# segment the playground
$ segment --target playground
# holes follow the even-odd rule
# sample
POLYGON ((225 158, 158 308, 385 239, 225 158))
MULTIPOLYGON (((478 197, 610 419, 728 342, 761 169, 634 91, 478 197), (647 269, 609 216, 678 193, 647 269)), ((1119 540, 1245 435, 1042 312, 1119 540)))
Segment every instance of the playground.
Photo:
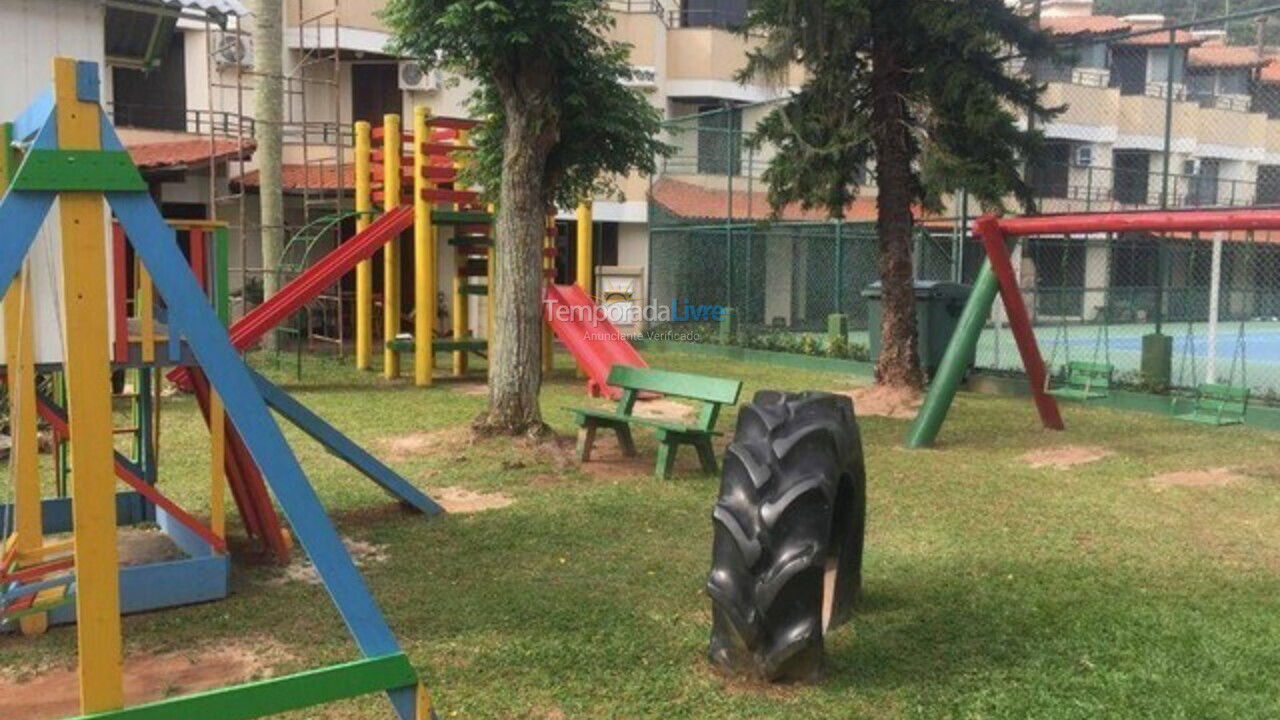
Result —
MULTIPOLYGON (((415 112, 353 127, 357 208, 351 237, 292 275, 278 293, 233 318, 222 225, 163 218, 99 102, 97 64, 58 58, 50 90, 3 131, 0 269, 11 446, 0 528, 0 718, 110 720, 301 718, 852 717, 1274 717, 1269 686, 1279 628, 1272 589, 1280 564, 1278 465, 1250 402, 1249 359, 1275 357, 1277 328, 1267 320, 1188 328, 1186 346, 1116 327, 1101 347, 1092 327, 1036 333, 1008 254, 1009 241, 1046 231, 1280 229, 1276 211, 981 217, 974 225, 988 253, 918 408, 884 414, 867 390, 869 365, 766 352, 749 358, 627 338, 593 312, 590 205, 580 207, 575 283, 557 284, 551 214, 533 227, 530 271, 543 302, 525 362, 543 371, 539 402, 548 431, 494 439, 469 427, 490 404, 487 367, 502 342, 494 332, 495 211, 463 183, 476 121, 415 112), (355 276, 354 356, 298 353, 296 366, 256 344, 349 274, 355 276), (1176 416, 1125 413, 1100 405, 1140 352, 1167 360, 1187 394, 1176 416), (975 352, 1016 355, 1021 397, 959 392, 975 352), (985 327, 998 297, 1011 333, 985 327), (1217 339, 1211 350, 1191 344, 1201 333, 1217 339)), ((846 317, 832 316, 832 333, 847 335, 846 317)))
MULTIPOLYGON (((693 457, 682 457, 677 478, 658 483, 647 460, 620 466, 611 440, 603 441, 598 460, 578 468, 571 458, 572 420, 563 407, 583 405, 581 384, 562 355, 556 370, 542 395, 549 422, 569 445, 564 457, 503 442, 472 443, 455 429, 484 407, 474 384, 442 382, 430 390, 395 384, 331 361, 307 358, 302 385, 264 357, 255 363, 302 401, 384 457, 414 484, 431 491, 450 486, 511 499, 509 506, 429 521, 402 514, 377 488, 354 479, 345 465, 290 431, 290 438, 344 540, 377 549, 360 567, 415 667, 422 668, 444 717, 504 718, 643 717, 1078 717, 1131 710, 1135 716, 1268 717, 1275 708, 1266 681, 1279 633, 1273 593, 1280 548, 1276 460, 1255 452, 1273 436, 1242 427, 1218 432, 1160 417, 1073 406, 1064 409, 1071 432, 1052 435, 1036 428, 1034 409, 1023 399, 961 394, 943 443, 922 455, 900 449, 908 421, 860 416, 870 484, 865 598, 852 624, 834 633, 828 645, 829 675, 824 685, 766 689, 727 681, 705 666, 709 606, 703 593, 711 534, 706 512, 719 479, 698 474, 693 457), (1101 448, 1105 458, 1070 466, 1077 453, 1057 451, 1042 468, 1026 455, 1070 446, 1101 448)), ((262 652, 266 661, 249 672, 276 675, 354 658, 320 586, 291 580, 287 568, 238 560, 232 566, 232 595, 220 602, 126 618, 126 658, 177 655, 227 668, 223 683, 242 681, 243 666, 222 659, 228 647, 262 652)), ((198 515, 207 511, 207 458, 178 451, 208 435, 193 399, 167 397, 161 485, 198 515)), ((742 378, 748 398, 759 388, 851 388, 855 377, 646 349, 649 364, 680 371, 742 378)), ((0 666, 9 680, 71 666, 74 633, 60 628, 35 644, 14 636, 0 639, 0 666)), ((367 697, 283 717, 388 718, 383 700, 367 697)), ((642 461, 653 457, 652 439, 638 435, 642 461)), ((175 696, 195 689, 179 683, 157 690, 175 696)), ((231 522, 233 547, 244 532, 231 522)))

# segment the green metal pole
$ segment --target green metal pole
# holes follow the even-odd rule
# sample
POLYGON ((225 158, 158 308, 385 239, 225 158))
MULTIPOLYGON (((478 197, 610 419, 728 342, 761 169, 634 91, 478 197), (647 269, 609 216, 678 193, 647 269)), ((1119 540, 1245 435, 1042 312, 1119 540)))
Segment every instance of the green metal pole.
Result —
POLYGON ((930 385, 925 400, 908 433, 905 444, 910 450, 932 446, 941 427, 971 359, 974 355, 978 340, 998 293, 998 283, 989 261, 984 261, 937 372, 930 385))

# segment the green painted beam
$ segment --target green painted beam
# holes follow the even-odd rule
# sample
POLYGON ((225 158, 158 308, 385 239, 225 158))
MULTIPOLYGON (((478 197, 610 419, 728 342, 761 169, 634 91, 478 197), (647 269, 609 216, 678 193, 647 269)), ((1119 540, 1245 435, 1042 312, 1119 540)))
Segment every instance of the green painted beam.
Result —
POLYGON ((931 382, 926 396, 905 440, 906 448, 917 449, 932 446, 941 428, 958 389, 968 368, 969 360, 973 357, 978 340, 998 294, 999 287, 997 279, 989 261, 984 261, 937 371, 931 382))
POLYGON ((181 697, 172 698, 134 707, 79 716, 78 720, 247 720, 396 688, 413 687, 418 683, 417 675, 404 653, 356 661, 324 668, 181 697))
POLYGON ((33 191, 147 191, 148 187, 127 152, 117 151, 70 150, 42 150, 33 150, 28 153, 12 182, 12 187, 17 190, 33 191))
POLYGON ((431 224, 442 225, 490 224, 493 220, 493 215, 487 212, 477 211, 465 211, 433 210, 431 216, 431 224))
MULTIPOLYGON (((451 352, 455 351, 480 352, 487 350, 487 341, 483 339, 477 339, 457 340, 446 339, 433 341, 433 352, 451 352)), ((413 339, 397 339, 386 343, 389 349, 402 352, 413 352, 415 348, 415 343, 413 339)))

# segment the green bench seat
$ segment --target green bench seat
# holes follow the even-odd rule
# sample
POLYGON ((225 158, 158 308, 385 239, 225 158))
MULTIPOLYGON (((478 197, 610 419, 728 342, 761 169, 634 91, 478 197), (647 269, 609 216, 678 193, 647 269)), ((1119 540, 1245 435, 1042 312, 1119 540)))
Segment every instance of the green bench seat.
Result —
POLYGON ((722 434, 714 429, 721 407, 736 404, 743 384, 737 381, 690 374, 615 365, 608 376, 607 384, 621 389, 622 394, 615 409, 569 408, 579 428, 577 451, 580 462, 589 461, 597 429, 604 428, 614 431, 623 454, 629 457, 635 456, 636 452, 631 426, 649 427, 655 431, 659 445, 655 474, 660 479, 669 478, 679 445, 690 445, 697 451, 703 470, 708 473, 717 473, 717 464, 711 439, 722 434), (634 415, 635 406, 642 393, 696 400, 702 405, 694 419, 689 424, 634 415))
POLYGON ((1244 422, 1250 393, 1249 388, 1218 384, 1201 384, 1196 389, 1192 412, 1178 415, 1177 419, 1215 426, 1240 424, 1244 422))
POLYGON ((1066 375, 1061 386, 1049 390, 1049 394, 1059 398, 1084 401, 1108 397, 1114 371, 1114 367, 1106 363, 1080 362, 1067 362, 1066 375))

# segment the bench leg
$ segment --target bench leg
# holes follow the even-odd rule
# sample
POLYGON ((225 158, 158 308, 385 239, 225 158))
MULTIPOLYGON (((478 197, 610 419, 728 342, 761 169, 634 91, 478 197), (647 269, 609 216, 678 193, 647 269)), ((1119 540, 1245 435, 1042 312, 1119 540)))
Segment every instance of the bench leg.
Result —
POLYGON ((663 441, 659 445, 656 464, 655 474, 658 479, 665 480, 669 478, 674 466, 678 445, 672 442, 663 441))
POLYGON ((714 475, 719 471, 715 454, 710 438, 703 438, 695 444, 704 473, 714 475))
POLYGON ((596 428, 596 424, 588 424, 579 428, 577 443, 577 453, 579 462, 589 462, 591 450, 594 443, 596 428))
POLYGON ((634 457, 637 453, 631 431, 630 426, 626 425, 620 425, 615 428, 618 443, 624 456, 629 457, 634 457))

